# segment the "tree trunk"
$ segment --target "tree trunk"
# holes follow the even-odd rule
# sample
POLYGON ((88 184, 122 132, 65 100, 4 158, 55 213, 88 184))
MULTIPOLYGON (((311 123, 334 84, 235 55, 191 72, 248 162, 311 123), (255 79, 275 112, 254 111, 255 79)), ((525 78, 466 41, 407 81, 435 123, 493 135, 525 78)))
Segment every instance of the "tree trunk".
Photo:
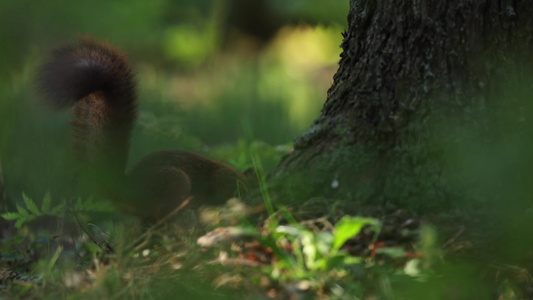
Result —
POLYGON ((299 201, 318 196, 339 198, 413 208, 442 208, 454 203, 450 200, 463 198, 453 184, 457 174, 449 160, 455 146, 468 140, 460 134, 466 128, 475 129, 478 138, 497 129, 486 120, 502 117, 510 127, 530 111, 528 107, 521 104, 503 82, 527 88, 530 96, 531 86, 527 80, 533 61, 533 1, 525 0, 395 0, 351 0, 347 31, 343 35, 341 61, 320 116, 294 143, 294 151, 283 159, 273 174, 273 184, 284 182, 280 195, 280 201, 299 201))

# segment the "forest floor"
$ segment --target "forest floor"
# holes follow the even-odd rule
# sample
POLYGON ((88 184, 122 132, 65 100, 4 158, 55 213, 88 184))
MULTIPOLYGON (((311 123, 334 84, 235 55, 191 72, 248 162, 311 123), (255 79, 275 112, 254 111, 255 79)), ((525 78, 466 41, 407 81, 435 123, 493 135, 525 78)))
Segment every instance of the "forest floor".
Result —
MULTIPOLYGON (((194 212, 185 205, 169 214, 168 218, 147 227, 124 225, 109 233, 90 223, 84 223, 83 215, 69 213, 70 217, 38 217, 15 230, 12 221, 4 221, 1 254, 0 287, 6 297, 31 299, 64 298, 73 299, 110 298, 193 299, 424 299, 531 299, 533 294, 532 275, 523 262, 500 261, 491 254, 490 235, 477 226, 483 219, 459 211, 421 216, 399 209, 387 211, 381 208, 362 206, 348 211, 326 199, 318 198, 309 201, 296 210, 283 208, 268 216, 262 206, 250 207, 235 198, 222 207, 206 207, 194 212), (52 234, 44 227, 59 223, 62 234, 52 234)), ((26 198, 27 213, 43 211, 26 198)))

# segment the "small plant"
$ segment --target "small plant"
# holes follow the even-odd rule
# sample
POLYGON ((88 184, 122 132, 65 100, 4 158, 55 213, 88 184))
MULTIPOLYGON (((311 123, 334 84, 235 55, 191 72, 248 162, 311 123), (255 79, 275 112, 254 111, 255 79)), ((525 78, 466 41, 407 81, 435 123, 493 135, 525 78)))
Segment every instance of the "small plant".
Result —
MULTIPOLYGON (((15 221, 15 227, 20 228, 25 224, 43 216, 64 217, 68 207, 64 201, 56 205, 52 205, 52 200, 49 193, 45 194, 40 207, 29 197, 23 193, 22 197, 25 207, 24 207, 17 203, 17 212, 10 212, 2 214, 0 216, 6 220, 15 221)), ((107 212, 115 210, 110 203, 103 201, 99 201, 92 198, 88 198, 83 201, 79 200, 71 206, 75 211, 92 212, 107 212)))
POLYGON ((283 255, 274 266, 272 272, 272 277, 276 279, 300 279, 311 278, 321 273, 325 275, 330 272, 342 269, 350 265, 362 263, 363 259, 360 257, 351 256, 347 251, 341 249, 345 242, 360 233, 362 229, 367 226, 371 226, 375 233, 374 240, 379 233, 381 226, 378 220, 370 218, 353 217, 345 216, 337 223, 332 231, 315 232, 302 226, 278 226, 272 235, 276 241, 277 247, 286 248, 290 243, 294 256, 283 255))
POLYGON ((15 227, 19 228, 26 223, 32 221, 41 216, 61 216, 64 209, 64 202, 52 207, 50 194, 48 193, 45 195, 41 204, 41 208, 39 208, 33 200, 23 193, 22 198, 25 204, 26 208, 22 207, 21 205, 17 204, 17 212, 10 212, 2 214, 1 215, 4 219, 9 220, 15 220, 15 227))

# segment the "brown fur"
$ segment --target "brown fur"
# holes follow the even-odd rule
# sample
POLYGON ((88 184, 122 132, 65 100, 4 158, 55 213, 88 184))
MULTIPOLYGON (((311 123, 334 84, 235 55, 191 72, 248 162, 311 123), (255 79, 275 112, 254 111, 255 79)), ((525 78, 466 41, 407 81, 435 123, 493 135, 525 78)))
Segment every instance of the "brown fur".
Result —
POLYGON ((99 182, 105 193, 113 199, 122 210, 144 218, 159 219, 164 216, 189 196, 194 196, 194 204, 208 204, 222 203, 234 195, 238 184, 245 187, 248 180, 243 174, 234 168, 194 153, 181 150, 168 150, 155 152, 145 156, 124 175, 128 158, 129 140, 137 114, 136 83, 133 72, 124 53, 104 43, 88 38, 83 38, 75 45, 59 48, 53 52, 51 60, 40 68, 37 81, 47 105, 57 109, 61 109, 73 106, 73 126, 74 148, 76 156, 85 163, 87 172, 93 173, 93 178, 99 182))

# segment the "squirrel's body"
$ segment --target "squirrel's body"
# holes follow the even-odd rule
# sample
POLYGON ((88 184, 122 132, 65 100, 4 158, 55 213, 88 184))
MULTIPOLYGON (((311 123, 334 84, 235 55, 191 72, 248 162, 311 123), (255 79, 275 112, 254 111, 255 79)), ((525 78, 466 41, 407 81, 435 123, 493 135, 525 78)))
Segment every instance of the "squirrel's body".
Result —
POLYGON ((244 175, 235 168, 191 152, 180 150, 164 150, 150 153, 137 162, 127 174, 128 186, 141 186, 142 190, 128 198, 135 208, 140 208, 147 206, 145 211, 149 211, 151 206, 158 212, 156 217, 162 217, 189 195, 194 195, 194 203, 207 204, 222 203, 235 195, 238 184, 245 185, 247 180, 244 175), (156 203, 150 203, 143 200, 159 193, 161 198, 176 197, 179 201, 169 199, 159 203, 159 207, 154 207, 156 203))
POLYGON ((90 173, 107 195, 114 199, 120 208, 141 217, 156 219, 163 217, 190 195, 194 197, 194 203, 221 203, 235 195, 238 184, 246 186, 246 178, 242 173, 232 167, 191 152, 180 150, 169 150, 154 152, 144 157, 125 174, 125 169, 128 158, 130 136, 137 116, 137 107, 136 84, 133 72, 124 54, 108 45, 92 39, 84 38, 77 45, 61 48, 53 52, 52 59, 41 67, 37 82, 48 105, 57 109, 73 107, 74 120, 72 121, 75 153, 85 164, 85 172, 90 173))

